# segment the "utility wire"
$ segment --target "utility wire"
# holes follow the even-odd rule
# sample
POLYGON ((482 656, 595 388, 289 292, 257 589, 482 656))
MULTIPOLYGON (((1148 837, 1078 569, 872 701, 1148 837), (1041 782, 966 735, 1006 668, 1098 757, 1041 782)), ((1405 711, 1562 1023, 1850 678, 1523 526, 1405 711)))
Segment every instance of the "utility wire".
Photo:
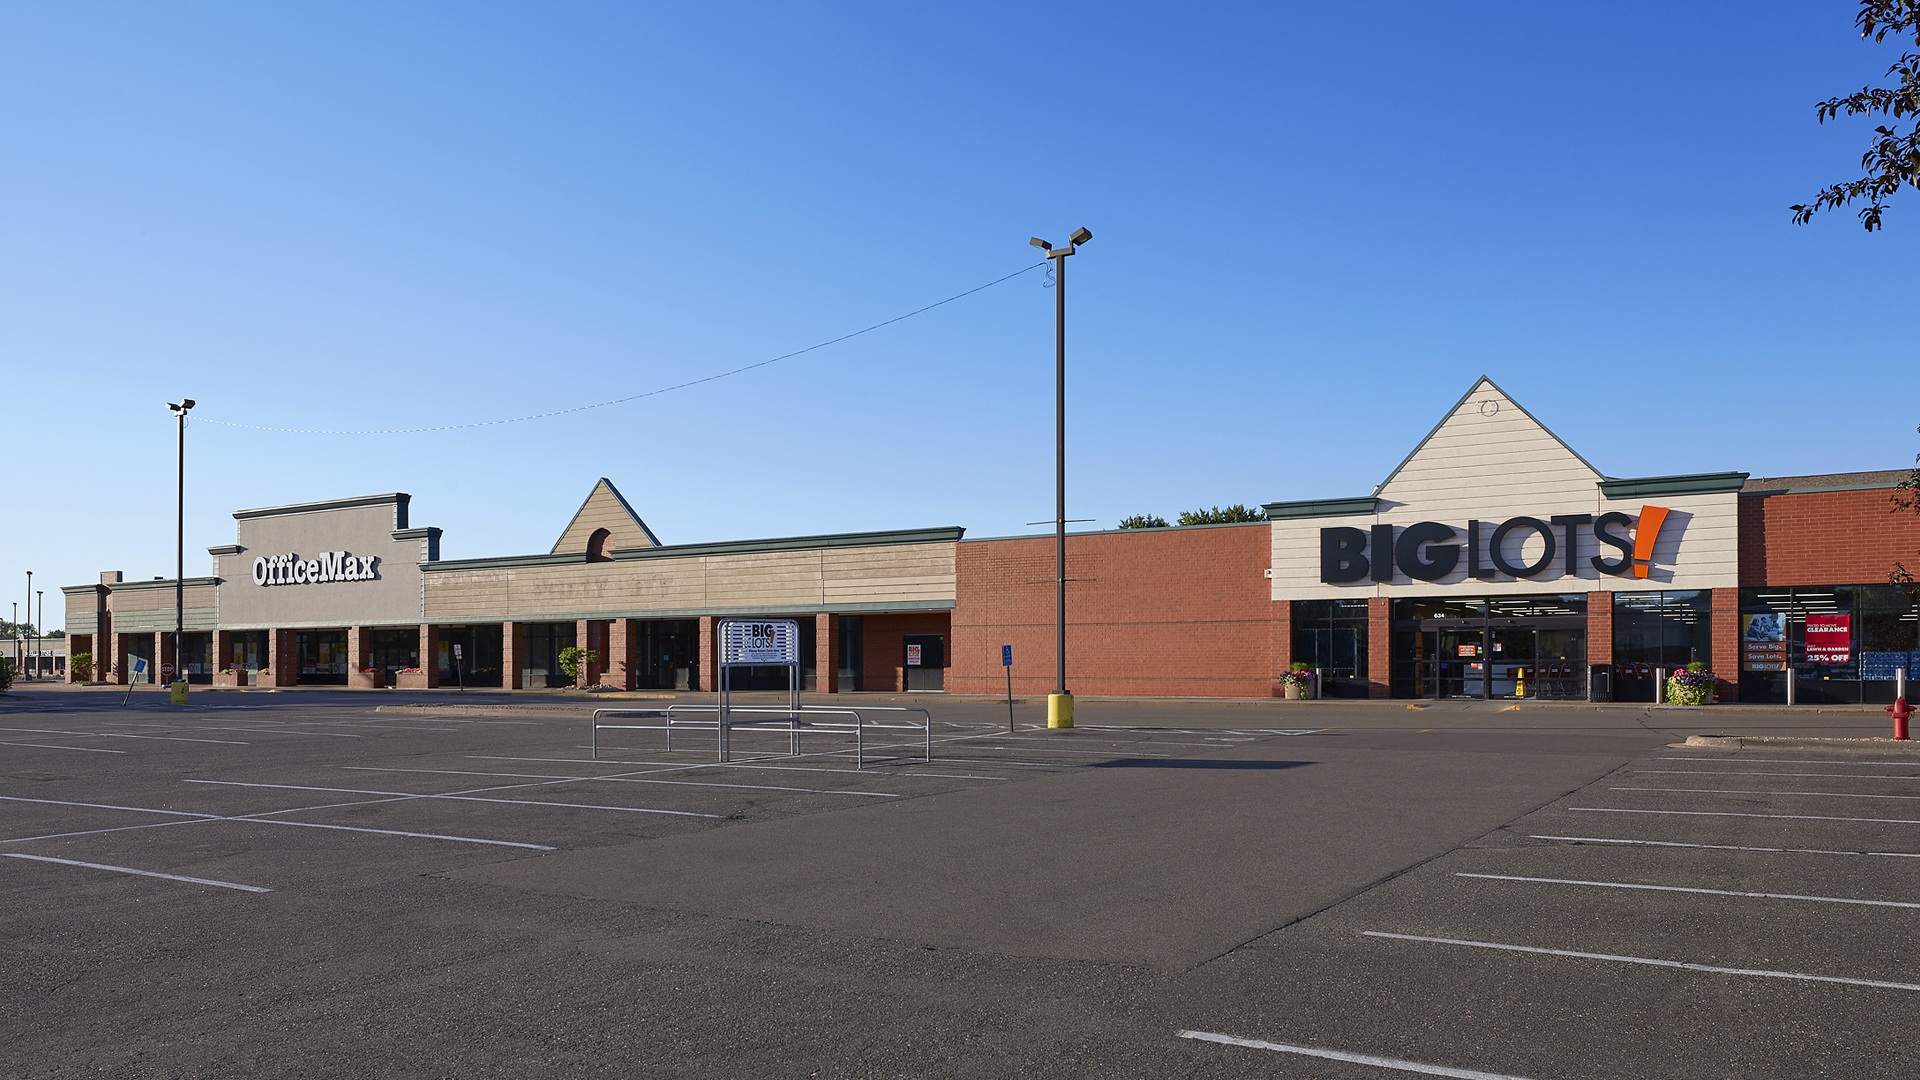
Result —
POLYGON ((820 343, 769 359, 715 374, 617 399, 564 409, 497 420, 404 429, 341 430, 283 428, 227 421, 205 416, 196 417, 204 422, 229 427, 271 432, 338 435, 374 435, 434 432, 503 425, 559 416, 622 404, 722 379, 767 366, 858 337, 935 309, 1025 274, 1049 264, 1043 260, 997 279, 904 314, 820 343))

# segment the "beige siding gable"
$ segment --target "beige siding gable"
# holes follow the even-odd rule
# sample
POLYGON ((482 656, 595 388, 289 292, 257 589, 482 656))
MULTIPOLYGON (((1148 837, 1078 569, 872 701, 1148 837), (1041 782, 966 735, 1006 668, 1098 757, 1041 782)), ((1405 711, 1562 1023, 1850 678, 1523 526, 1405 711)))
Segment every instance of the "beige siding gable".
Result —
POLYGON ((1555 491, 1577 490, 1598 483, 1603 477, 1488 379, 1484 377, 1381 487, 1379 496, 1388 503, 1416 504, 1436 510, 1456 501, 1461 507, 1485 506, 1491 497, 1503 500, 1555 491))
POLYGON ((656 547, 658 542, 647 526, 633 511, 609 480, 601 478, 552 549, 551 554, 585 552, 592 534, 603 527, 611 533, 613 542, 608 550, 656 547))

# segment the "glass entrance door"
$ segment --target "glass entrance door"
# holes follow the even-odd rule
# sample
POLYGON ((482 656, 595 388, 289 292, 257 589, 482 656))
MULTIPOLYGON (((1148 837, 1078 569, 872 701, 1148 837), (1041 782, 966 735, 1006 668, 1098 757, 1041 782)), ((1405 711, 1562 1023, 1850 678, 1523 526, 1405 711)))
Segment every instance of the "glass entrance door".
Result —
POLYGON ((1500 626, 1492 629, 1490 651, 1487 661, 1490 669, 1492 697, 1507 698, 1538 696, 1538 686, 1535 667, 1536 631, 1530 626, 1500 626))
POLYGON ((1436 696, 1441 698, 1456 697, 1470 697, 1479 698, 1487 696, 1487 671, 1483 630, 1449 627, 1437 630, 1438 650, 1434 666, 1437 678, 1436 696))

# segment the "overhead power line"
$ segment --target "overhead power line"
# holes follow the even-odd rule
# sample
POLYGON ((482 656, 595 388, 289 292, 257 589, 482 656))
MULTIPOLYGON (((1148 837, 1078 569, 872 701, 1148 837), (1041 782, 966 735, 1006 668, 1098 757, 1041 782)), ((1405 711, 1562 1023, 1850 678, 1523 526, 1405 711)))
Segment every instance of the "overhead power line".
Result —
POLYGON ((343 435, 374 435, 437 432, 510 424, 548 418, 618 405, 723 379, 790 359, 861 336, 927 312, 1023 275, 1048 264, 1042 261, 944 299, 853 332, 772 358, 703 377, 611 400, 545 412, 501 419, 434 426, 399 429, 306 429, 266 426, 223 420, 204 415, 196 416, 199 421, 228 427, 280 433, 343 435))

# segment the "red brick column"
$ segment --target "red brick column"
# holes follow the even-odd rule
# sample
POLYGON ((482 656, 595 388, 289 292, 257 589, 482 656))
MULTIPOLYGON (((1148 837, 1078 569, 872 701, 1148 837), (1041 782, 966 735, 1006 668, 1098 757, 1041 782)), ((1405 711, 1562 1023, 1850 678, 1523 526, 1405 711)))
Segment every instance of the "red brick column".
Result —
POLYGON ((1613 664, 1613 592, 1593 592, 1588 594, 1587 663, 1592 664, 1613 664))
POLYGON ((420 628, 419 641, 419 665, 429 688, 435 688, 439 686, 438 648, 439 642, 437 627, 429 624, 422 624, 420 628))
MULTIPOLYGON (((815 616, 816 641, 815 656, 816 679, 815 692, 826 693, 837 693, 839 660, 838 616, 821 612, 815 616)), ((950 656, 947 663, 953 663, 950 656)))
POLYGON ((576 683, 577 687, 583 688, 597 684, 604 666, 602 655, 601 624, 594 620, 577 620, 575 645, 585 651, 576 683))
MULTIPOLYGON (((695 679, 702 680, 705 689, 718 691, 719 683, 717 675, 718 644, 715 638, 715 619, 709 615, 698 618, 698 644, 695 669, 693 673, 695 679)), ((700 685, 692 689, 701 689, 700 685)))
POLYGON ((1712 655, 1711 666, 1717 677, 1715 691, 1719 702, 1735 702, 1739 700, 1740 641, 1739 588, 1717 588, 1712 590, 1712 655))
POLYGON ((1282 600, 1271 603, 1272 616, 1271 629, 1271 657, 1269 676, 1272 697, 1284 697, 1284 687, 1280 677, 1290 669, 1292 638, 1291 611, 1291 600, 1282 600))
POLYGON ((1390 597, 1369 597, 1368 608, 1368 673, 1370 698, 1386 698, 1391 696, 1391 654, 1392 626, 1390 612, 1390 597))
POLYGON ((524 689, 524 669, 529 647, 526 624, 505 621, 502 625, 502 687, 510 689, 524 689))
POLYGON ((637 657, 638 619, 615 619, 608 622, 607 672, 601 679, 602 684, 622 690, 634 690, 637 678, 636 661, 637 657))
POLYGON ((231 662, 232 642, 232 632, 216 630, 213 635, 213 644, 212 667, 215 672, 226 670, 231 662))
POLYGON ((103 673, 105 680, 118 685, 126 685, 128 680, 126 635, 114 632, 110 637, 110 654, 105 658, 110 666, 110 672, 103 673))
POLYGON ((268 633, 268 659, 274 686, 283 687, 296 685, 298 677, 294 630, 270 629, 268 633))
POLYGON ((349 626, 348 633, 349 675, 356 675, 371 666, 371 647, 372 631, 365 627, 349 626))

